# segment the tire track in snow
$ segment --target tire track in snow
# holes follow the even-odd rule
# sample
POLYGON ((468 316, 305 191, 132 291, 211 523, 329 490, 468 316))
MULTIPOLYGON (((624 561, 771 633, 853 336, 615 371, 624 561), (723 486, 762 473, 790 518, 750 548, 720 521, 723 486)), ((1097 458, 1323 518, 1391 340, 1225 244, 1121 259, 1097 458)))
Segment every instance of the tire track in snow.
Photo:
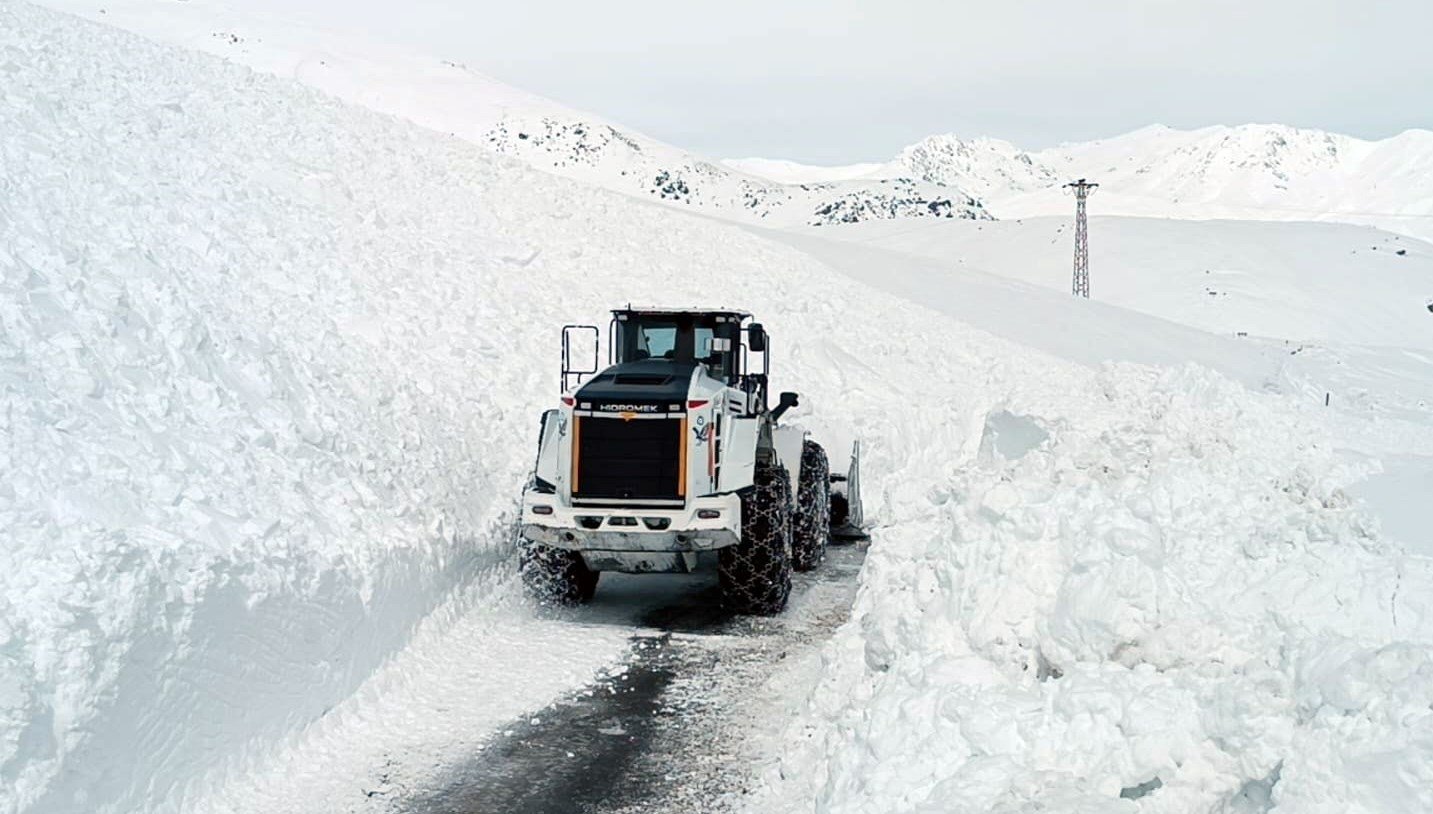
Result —
MULTIPOLYGON (((732 809, 744 795, 766 755, 754 736, 782 724, 780 695, 767 686, 771 677, 803 656, 812 656, 848 614, 866 546, 831 547, 827 561, 814 573, 797 575, 791 605, 783 615, 768 619, 736 617, 722 610, 716 585, 684 594, 641 615, 626 669, 511 724, 439 787, 413 797, 399 808, 415 814, 517 814, 722 811, 732 809)), ((581 610, 573 612, 574 623, 585 624, 581 610)))

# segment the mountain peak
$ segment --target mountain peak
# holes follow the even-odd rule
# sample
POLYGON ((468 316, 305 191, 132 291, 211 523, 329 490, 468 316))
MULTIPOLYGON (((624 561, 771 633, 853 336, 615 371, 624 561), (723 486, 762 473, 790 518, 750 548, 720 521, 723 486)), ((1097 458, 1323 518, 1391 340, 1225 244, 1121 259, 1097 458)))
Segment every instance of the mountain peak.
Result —
POLYGON ((1056 177, 1054 171, 1006 141, 990 138, 967 139, 951 134, 936 134, 903 149, 895 162, 915 177, 937 184, 958 186, 983 196, 993 191, 1030 190, 1049 185, 1056 177))

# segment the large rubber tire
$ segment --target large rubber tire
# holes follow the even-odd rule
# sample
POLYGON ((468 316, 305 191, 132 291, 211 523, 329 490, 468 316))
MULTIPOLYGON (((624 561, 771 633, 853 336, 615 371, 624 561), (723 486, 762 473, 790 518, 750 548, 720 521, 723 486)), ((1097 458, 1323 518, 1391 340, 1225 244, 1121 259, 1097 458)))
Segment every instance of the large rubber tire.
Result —
POLYGON ((778 465, 757 465, 753 486, 741 496, 742 538, 740 544, 719 550, 718 570, 724 604, 735 613, 754 615, 773 615, 785 609, 791 587, 790 546, 792 521, 790 479, 785 469, 778 465))
POLYGON ((825 557, 831 529, 831 500, 828 459, 823 447, 808 439, 803 445, 792 546, 792 566, 797 571, 810 571, 819 566, 825 557))
POLYGON ((545 605, 576 605, 588 602, 594 597, 600 572, 590 570, 578 553, 562 549, 529 542, 523 544, 520 554, 520 571, 525 591, 532 600, 545 605))

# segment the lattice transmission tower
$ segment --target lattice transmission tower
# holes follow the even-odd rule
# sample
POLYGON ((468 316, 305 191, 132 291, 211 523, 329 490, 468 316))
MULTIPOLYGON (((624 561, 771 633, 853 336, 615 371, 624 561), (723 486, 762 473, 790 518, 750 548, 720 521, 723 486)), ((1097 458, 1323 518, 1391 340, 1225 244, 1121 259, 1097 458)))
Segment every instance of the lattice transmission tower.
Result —
POLYGON ((1076 198, 1075 248, 1072 293, 1076 296, 1089 298, 1089 275, 1088 236, 1086 206, 1087 199, 1099 185, 1082 178, 1076 181, 1066 184, 1064 188, 1073 190, 1076 198))

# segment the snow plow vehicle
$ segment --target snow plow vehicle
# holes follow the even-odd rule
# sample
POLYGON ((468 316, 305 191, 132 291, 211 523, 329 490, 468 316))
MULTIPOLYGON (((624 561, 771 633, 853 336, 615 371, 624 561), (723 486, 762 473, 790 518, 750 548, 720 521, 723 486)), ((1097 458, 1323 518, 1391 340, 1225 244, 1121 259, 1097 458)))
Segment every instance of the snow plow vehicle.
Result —
POLYGON ((859 444, 854 444, 848 468, 832 475, 825 450, 800 428, 779 423, 782 416, 799 402, 796 393, 780 392, 775 408, 768 406, 769 339, 763 327, 745 311, 643 308, 614 309, 607 333, 608 367, 598 371, 599 330, 593 325, 567 325, 562 332, 561 406, 543 413, 536 468, 521 500, 520 568, 528 595, 544 603, 579 604, 592 599, 601 572, 650 573, 693 572, 702 553, 714 552, 724 605, 736 613, 766 615, 782 611, 790 593, 792 571, 810 570, 822 563, 829 540, 863 536, 859 486, 859 444), (575 346, 591 346, 590 362, 579 363, 575 346))

